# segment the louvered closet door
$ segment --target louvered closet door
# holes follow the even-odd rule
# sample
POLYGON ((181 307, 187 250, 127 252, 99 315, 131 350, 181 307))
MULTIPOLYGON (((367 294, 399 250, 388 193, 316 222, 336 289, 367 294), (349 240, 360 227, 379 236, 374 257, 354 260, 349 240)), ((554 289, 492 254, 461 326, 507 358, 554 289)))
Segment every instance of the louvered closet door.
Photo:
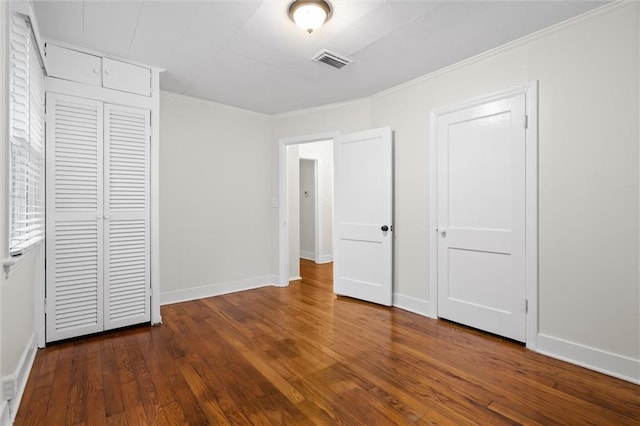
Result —
POLYGON ((49 93, 47 97, 47 144, 46 221, 47 225, 46 244, 47 342, 103 331, 103 218, 103 103, 90 100, 49 93))
POLYGON ((113 105, 105 105, 105 282, 105 330, 150 321, 150 242, 149 175, 150 111, 113 105))

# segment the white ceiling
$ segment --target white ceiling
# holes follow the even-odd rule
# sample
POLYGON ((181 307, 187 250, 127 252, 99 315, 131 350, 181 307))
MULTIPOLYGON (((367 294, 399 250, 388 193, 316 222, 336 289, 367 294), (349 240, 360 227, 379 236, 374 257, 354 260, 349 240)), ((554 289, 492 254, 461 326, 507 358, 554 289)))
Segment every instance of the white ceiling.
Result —
POLYGON ((279 113, 367 96, 428 73, 567 19, 602 5, 600 1, 474 1, 332 0, 333 17, 322 27, 310 35, 294 25, 287 16, 288 1, 275 0, 195 1, 157 1, 141 0, 119 1, 51 1, 35 0, 35 9, 42 36, 114 55, 166 68, 161 79, 161 89, 269 114, 279 113), (309 59, 324 48, 354 59, 353 63, 339 70, 309 59))

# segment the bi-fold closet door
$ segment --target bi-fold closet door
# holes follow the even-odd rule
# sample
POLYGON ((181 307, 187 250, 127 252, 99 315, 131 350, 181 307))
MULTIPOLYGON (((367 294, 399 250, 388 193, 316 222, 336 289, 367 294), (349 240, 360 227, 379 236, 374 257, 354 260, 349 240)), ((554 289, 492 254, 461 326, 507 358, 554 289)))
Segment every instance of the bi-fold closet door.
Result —
POLYGON ((46 338, 49 342, 150 321, 150 243, 149 174, 150 110, 108 104, 95 100, 47 92, 47 169, 46 307, 46 338))

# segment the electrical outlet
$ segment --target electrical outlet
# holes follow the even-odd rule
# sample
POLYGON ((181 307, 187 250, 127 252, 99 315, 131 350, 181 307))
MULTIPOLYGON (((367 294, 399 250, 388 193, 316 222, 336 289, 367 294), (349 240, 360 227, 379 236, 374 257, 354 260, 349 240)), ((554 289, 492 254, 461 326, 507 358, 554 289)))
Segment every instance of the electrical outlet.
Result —
POLYGON ((14 399, 17 393, 17 384, 15 378, 10 377, 8 378, 4 378, 2 383, 3 389, 4 398, 5 400, 9 400, 14 399))

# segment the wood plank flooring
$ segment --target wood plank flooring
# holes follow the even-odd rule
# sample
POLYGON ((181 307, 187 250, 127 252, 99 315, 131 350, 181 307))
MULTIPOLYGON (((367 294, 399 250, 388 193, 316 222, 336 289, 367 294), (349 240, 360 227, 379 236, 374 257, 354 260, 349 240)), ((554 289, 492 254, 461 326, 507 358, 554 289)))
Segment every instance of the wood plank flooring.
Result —
POLYGON ((301 264, 303 280, 291 283, 288 288, 270 287, 162 307, 164 325, 156 327, 145 326, 48 346, 38 352, 17 417, 16 425, 81 425, 332 424, 355 425, 414 424, 496 425, 507 424, 590 424, 611 425, 640 424, 640 387, 528 351, 521 345, 447 322, 433 320, 393 308, 386 308, 332 295, 331 264, 318 266, 305 260, 301 264))

